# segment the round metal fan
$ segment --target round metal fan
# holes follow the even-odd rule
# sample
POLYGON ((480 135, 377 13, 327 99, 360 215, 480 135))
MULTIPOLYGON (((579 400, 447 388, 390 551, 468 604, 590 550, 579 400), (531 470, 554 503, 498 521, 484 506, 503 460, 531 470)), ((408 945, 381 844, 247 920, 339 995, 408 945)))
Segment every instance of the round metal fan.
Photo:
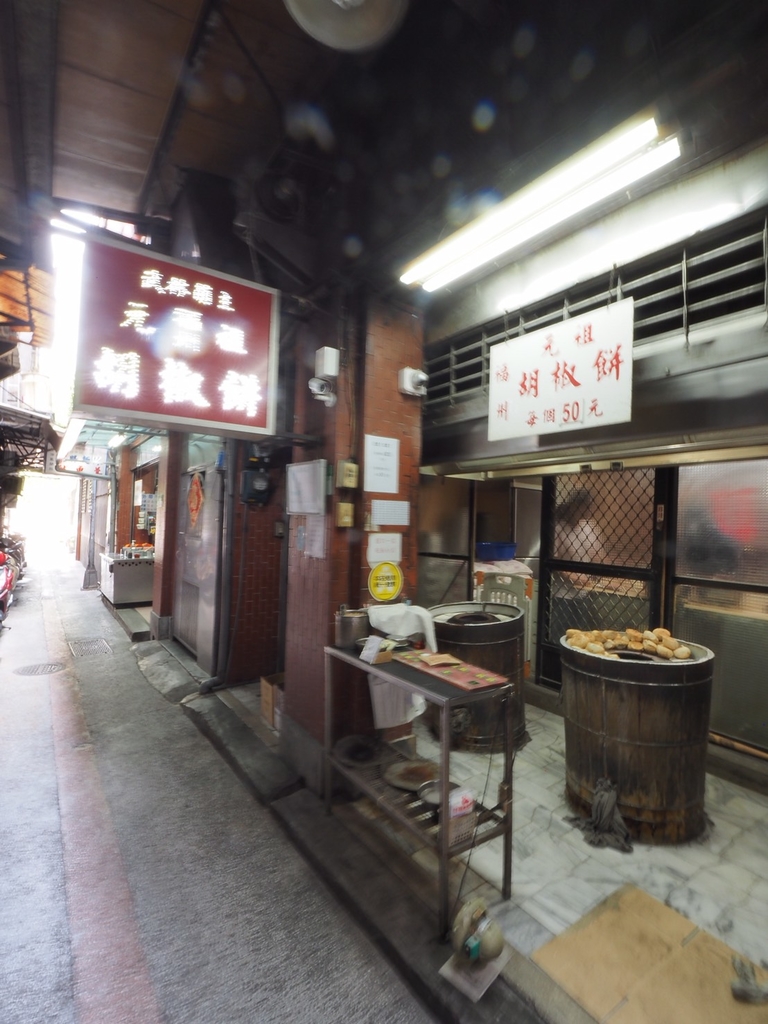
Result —
POLYGON ((372 49, 380 45, 393 34, 400 24, 408 7, 408 0, 285 0, 286 7, 296 22, 312 37, 330 48, 351 52, 359 52, 372 49))

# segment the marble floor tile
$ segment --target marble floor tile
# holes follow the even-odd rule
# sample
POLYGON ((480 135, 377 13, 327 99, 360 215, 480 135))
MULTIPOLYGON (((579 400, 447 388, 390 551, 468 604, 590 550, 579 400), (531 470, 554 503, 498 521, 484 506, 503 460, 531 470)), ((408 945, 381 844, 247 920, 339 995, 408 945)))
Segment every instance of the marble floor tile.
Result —
POLYGON ((768 817, 766 809, 752 800, 743 792, 735 794, 729 799, 718 804, 716 813, 718 817, 746 829, 750 829, 761 823, 765 824, 768 817))
MULTIPOLYGON (((710 815, 712 824, 705 838, 695 841, 713 853, 718 855, 744 830, 741 826, 729 821, 715 812, 710 815)), ((681 849, 684 856, 695 844, 685 844, 681 849)))
POLYGON ((705 846, 690 844, 685 845, 657 846, 645 847, 644 854, 648 863, 660 869, 669 869, 681 877, 690 877, 697 871, 703 868, 712 867, 720 862, 719 855, 705 846))
POLYGON ((533 800, 546 807, 554 807, 557 796, 554 792, 543 785, 533 777, 523 777, 517 776, 513 778, 513 786, 514 798, 519 794, 533 800))
POLYGON ((751 908, 728 908, 723 911, 712 932, 739 953, 757 964, 768 967, 768 936, 764 914, 753 912, 751 908))
POLYGON ((688 886, 682 886, 671 890, 667 899, 667 904, 693 922, 699 927, 711 932, 715 929, 716 924, 722 913, 722 904, 709 895, 701 893, 688 886))
MULTIPOLYGON (((574 813, 565 799, 565 744, 562 718, 537 708, 527 709, 526 726, 530 739, 516 754, 513 775, 513 829, 512 900, 501 900, 502 842, 499 838, 471 851, 471 871, 495 892, 494 912, 511 944, 528 956, 627 881, 677 910, 757 963, 768 956, 768 797, 711 775, 706 776, 705 809, 713 825, 706 835, 690 843, 662 846, 635 843, 632 854, 588 845, 581 832, 565 820, 574 813)), ((456 781, 470 781, 479 795, 485 787, 495 801, 503 767, 503 756, 457 750, 451 754, 451 777, 456 781)), ((426 735, 424 747, 436 759, 440 749, 434 738, 426 735)))
POLYGON ((555 934, 559 934, 586 914, 604 898, 600 890, 588 883, 571 877, 551 884, 535 895, 520 902, 523 909, 534 918, 555 934))
MULTIPOLYGON (((750 899, 763 904, 768 905, 768 878, 762 877, 757 880, 757 881, 750 891, 750 899)), ((768 922, 768 911, 767 913, 766 919, 768 922)))
POLYGON ((745 902, 760 877, 740 864, 723 862, 709 868, 704 868, 693 874, 686 883, 698 891, 709 895, 724 905, 738 905, 745 902))
POLYGON ((757 877, 766 877, 766 862, 768 858, 768 840, 763 836, 764 830, 745 830, 723 849, 720 858, 723 863, 737 865, 745 870, 753 872, 757 877))
POLYGON ((488 907, 490 914, 498 923, 507 941, 519 952, 526 956, 531 956, 534 952, 553 938, 554 934, 512 901, 504 901, 488 907))
POLYGON ((625 879, 606 862, 602 862, 597 858, 591 857, 577 866, 572 873, 572 877, 580 879, 588 883, 603 893, 603 899, 625 884, 625 879))

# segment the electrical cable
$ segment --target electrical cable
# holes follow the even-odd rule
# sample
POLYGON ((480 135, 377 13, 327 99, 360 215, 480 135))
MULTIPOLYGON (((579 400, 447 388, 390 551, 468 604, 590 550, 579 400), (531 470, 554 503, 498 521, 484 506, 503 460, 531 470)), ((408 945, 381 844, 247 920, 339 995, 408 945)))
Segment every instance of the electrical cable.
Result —
MULTIPOLYGON (((469 849, 467 858, 457 891, 453 907, 448 919, 453 922, 461 900, 461 893, 469 870, 472 854, 477 845, 476 840, 479 821, 474 827, 472 843, 469 849)), ((485 807, 485 799, 488 790, 500 719, 504 724, 505 731, 507 716, 500 713, 495 720, 493 734, 491 740, 486 777, 480 804, 485 807)), ((504 710, 504 706, 511 696, 502 696, 500 701, 501 707, 500 712, 504 710)), ((498 803, 491 811, 498 810, 498 803)), ((513 750, 512 757, 513 763, 515 754, 513 750)))

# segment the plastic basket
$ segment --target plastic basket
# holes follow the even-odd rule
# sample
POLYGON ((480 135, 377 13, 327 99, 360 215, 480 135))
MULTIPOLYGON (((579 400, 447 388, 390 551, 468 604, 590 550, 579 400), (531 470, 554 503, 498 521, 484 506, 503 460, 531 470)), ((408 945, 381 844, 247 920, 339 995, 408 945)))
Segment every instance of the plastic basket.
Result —
POLYGON ((515 558, 517 543, 497 542, 477 542, 475 552, 477 560, 490 561, 510 560, 515 558))

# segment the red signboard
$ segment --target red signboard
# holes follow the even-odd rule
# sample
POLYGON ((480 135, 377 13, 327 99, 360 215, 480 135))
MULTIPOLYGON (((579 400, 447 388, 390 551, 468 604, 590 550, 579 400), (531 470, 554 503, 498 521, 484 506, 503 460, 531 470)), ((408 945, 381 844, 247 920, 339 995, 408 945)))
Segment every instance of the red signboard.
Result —
POLYGON ((249 282, 118 243, 88 240, 85 244, 74 412, 92 417, 176 429, 188 428, 233 435, 274 433, 277 369, 278 292, 249 282))

